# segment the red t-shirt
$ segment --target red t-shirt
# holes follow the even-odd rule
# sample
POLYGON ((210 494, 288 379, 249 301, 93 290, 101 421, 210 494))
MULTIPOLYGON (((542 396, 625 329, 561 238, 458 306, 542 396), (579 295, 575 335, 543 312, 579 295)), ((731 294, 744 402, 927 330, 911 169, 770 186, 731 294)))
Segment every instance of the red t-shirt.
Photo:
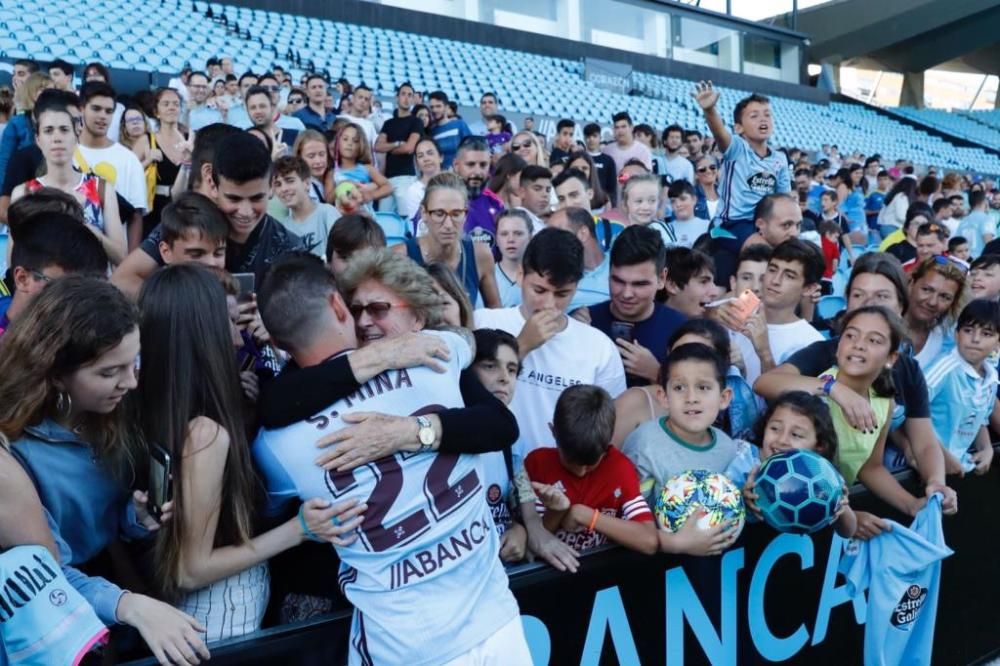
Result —
POLYGON ((825 262, 825 268, 822 278, 832 278, 834 271, 834 262, 839 259, 840 253, 839 246, 839 242, 829 240, 826 236, 821 236, 821 243, 822 251, 825 262))
MULTIPOLYGON (((523 463, 530 481, 554 485, 562 490, 573 504, 582 504, 599 510, 606 515, 638 522, 652 521, 653 516, 648 505, 640 493, 638 475, 632 462, 615 447, 609 447, 608 452, 598 466, 584 477, 577 477, 564 468, 559 460, 558 449, 550 447, 544 447, 531 451, 523 463)), ((607 543, 607 537, 597 532, 567 532, 560 529, 555 535, 579 552, 607 543)), ((540 515, 544 513, 544 507, 536 502, 536 509, 540 515)))

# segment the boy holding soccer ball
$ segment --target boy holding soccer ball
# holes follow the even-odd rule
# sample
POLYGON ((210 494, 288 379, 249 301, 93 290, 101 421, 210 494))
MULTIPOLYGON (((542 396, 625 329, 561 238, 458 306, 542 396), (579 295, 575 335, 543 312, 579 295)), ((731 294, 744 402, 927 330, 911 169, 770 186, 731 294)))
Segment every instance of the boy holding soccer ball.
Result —
MULTIPOLYGON (((646 422, 634 430, 623 442, 623 452, 635 465, 639 472, 640 488, 647 502, 655 503, 665 483, 672 477, 689 470, 700 470, 722 473, 736 454, 738 444, 723 431, 712 426, 721 411, 728 407, 733 392, 725 385, 727 365, 710 346, 699 343, 687 343, 672 349, 660 372, 661 385, 656 390, 657 398, 668 412, 668 416, 646 422)), ((677 532, 658 530, 660 548, 663 552, 699 555, 716 555, 730 546, 737 535, 728 523, 707 529, 697 528, 699 515, 687 520, 677 532)))

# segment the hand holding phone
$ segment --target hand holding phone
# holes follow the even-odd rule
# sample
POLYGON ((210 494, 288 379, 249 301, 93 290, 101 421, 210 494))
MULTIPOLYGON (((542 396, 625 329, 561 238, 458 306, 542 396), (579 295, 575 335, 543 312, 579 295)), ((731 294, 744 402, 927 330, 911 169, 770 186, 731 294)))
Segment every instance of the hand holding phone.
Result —
POLYGON ((153 444, 150 454, 148 509, 151 515, 159 522, 162 512, 162 507, 172 499, 171 469, 171 457, 165 448, 157 444, 153 444))
POLYGON ((630 343, 634 342, 634 324, 630 322, 612 321, 610 331, 612 342, 621 339, 630 343))

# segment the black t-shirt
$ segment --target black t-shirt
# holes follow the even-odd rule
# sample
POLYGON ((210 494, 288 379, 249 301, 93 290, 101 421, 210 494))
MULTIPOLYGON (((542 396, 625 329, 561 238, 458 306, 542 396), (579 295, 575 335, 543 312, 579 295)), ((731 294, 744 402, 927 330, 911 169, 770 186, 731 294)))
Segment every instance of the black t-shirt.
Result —
MULTIPOLYGON (((665 359, 667 352, 667 342, 674 332, 687 320, 686 316, 670 307, 656 303, 652 314, 645 320, 633 323, 631 329, 633 340, 648 349, 656 358, 661 365, 665 359)), ((592 326, 598 329, 614 341, 612 328, 615 323, 623 323, 616 319, 610 310, 610 301, 605 301, 589 308, 592 326)), ((649 385, 649 380, 626 373, 626 382, 628 387, 649 385)))
POLYGON ((597 178, 600 185, 603 190, 608 196, 612 205, 617 205, 617 172, 615 164, 612 158, 602 153, 596 155, 588 153, 593 161, 597 171, 597 178))
MULTIPOLYGON (((232 273, 255 273, 255 285, 259 288, 267 270, 276 258, 286 252, 305 249, 302 239, 287 230, 271 216, 265 215, 244 244, 239 244, 231 239, 227 239, 226 258, 226 270, 232 273)), ((159 243, 162 237, 161 225, 157 225, 141 243, 140 248, 160 266, 165 265, 159 250, 159 243)))
MULTIPOLYGON (((413 133, 423 137, 423 125, 419 118, 413 115, 403 117, 392 117, 384 122, 381 129, 381 133, 386 135, 387 141, 392 142, 399 141, 405 143, 413 133)), ((397 155, 390 152, 386 154, 385 171, 386 179, 398 176, 414 176, 416 172, 413 155, 397 155)))
POLYGON ((887 248, 886 252, 896 257, 903 264, 911 260, 916 258, 916 253, 915 246, 911 245, 908 241, 904 240, 887 248))
MULTIPOLYGON (((930 418, 928 390, 924 376, 916 360, 907 352, 901 352, 892 368, 892 378, 896 393, 895 400, 897 407, 902 406, 908 418, 930 418)), ((795 353, 785 361, 797 368, 801 375, 816 377, 836 364, 836 352, 840 337, 813 343, 795 353)))

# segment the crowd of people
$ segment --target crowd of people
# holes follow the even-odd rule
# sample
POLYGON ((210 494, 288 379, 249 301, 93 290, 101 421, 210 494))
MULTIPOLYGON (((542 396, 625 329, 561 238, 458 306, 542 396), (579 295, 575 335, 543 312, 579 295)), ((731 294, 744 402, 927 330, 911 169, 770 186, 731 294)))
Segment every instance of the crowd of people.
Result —
MULTIPOLYGON (((22 602, 52 579, 65 579, 74 601, 28 621, 2 596, 3 664, 32 649, 82 655, 94 650, 136 651, 135 632, 160 663, 193 664, 208 658, 213 643, 354 604, 350 663, 401 663, 420 653, 431 664, 531 663, 505 567, 532 558, 573 573, 588 550, 610 542, 641 552, 717 556, 737 542, 735 526, 661 528, 651 512, 667 479, 692 468, 725 474, 741 488, 751 514, 756 511, 755 471, 770 455, 792 449, 813 450, 834 462, 847 487, 858 482, 903 515, 913 516, 938 492, 948 515, 959 509, 948 475, 984 474, 992 463, 991 430, 1000 431, 997 366, 1000 361, 1000 192, 991 179, 932 170, 909 159, 770 146, 776 119, 766 96, 750 95, 723 119, 712 83, 692 85, 706 126, 657 130, 622 111, 601 124, 560 120, 553 138, 511 125, 494 93, 483 93, 478 117, 464 120, 446 93, 398 85, 393 113, 382 113, 369 88, 310 74, 296 84, 283 69, 237 75, 231 57, 186 70, 168 87, 121 97, 100 62, 77 70, 67 62, 14 64, 12 110, 0 137, 1 217, 11 230, 0 322, 0 572, 22 571, 22 602), (909 467, 922 481, 913 495, 892 474, 909 467), (107 626, 120 637, 107 648, 107 626)), ((845 495, 833 529, 846 538, 874 539, 887 527, 884 517, 852 509, 845 495)))

